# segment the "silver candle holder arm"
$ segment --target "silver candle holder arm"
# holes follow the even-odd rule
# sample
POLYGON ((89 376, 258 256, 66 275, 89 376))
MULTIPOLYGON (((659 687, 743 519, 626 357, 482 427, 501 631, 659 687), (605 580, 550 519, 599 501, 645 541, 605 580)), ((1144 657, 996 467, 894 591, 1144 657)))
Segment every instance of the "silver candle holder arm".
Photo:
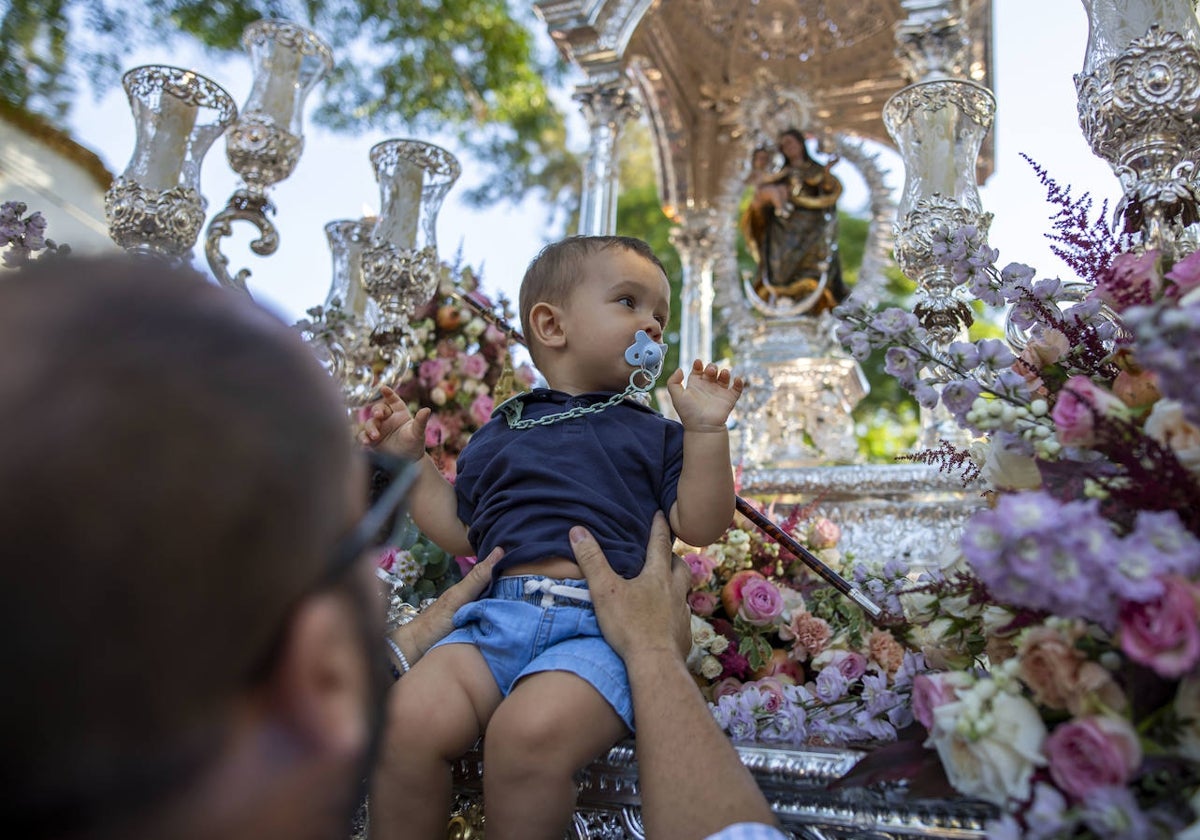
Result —
POLYGON ((261 235, 249 244, 254 253, 267 257, 277 250, 280 236, 268 216, 276 209, 266 194, 268 187, 291 176, 303 151, 304 141, 302 130, 304 102, 316 85, 334 66, 331 48, 311 30, 289 21, 261 20, 248 25, 241 40, 251 59, 254 75, 253 87, 238 119, 229 130, 226 141, 227 158, 231 167, 242 177, 244 186, 235 191, 224 208, 213 217, 206 233, 205 254, 211 270, 220 283, 245 292, 250 271, 244 268, 231 275, 228 269, 229 259, 220 251, 222 239, 231 235, 234 221, 253 223, 261 235))

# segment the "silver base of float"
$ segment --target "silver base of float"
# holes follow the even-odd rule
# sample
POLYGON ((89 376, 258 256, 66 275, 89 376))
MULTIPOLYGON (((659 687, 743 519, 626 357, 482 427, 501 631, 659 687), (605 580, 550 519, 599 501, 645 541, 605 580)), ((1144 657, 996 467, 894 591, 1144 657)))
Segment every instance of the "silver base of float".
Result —
MULTIPOLYGON (((805 840, 884 840, 914 837, 953 838, 983 838, 985 822, 996 814, 987 803, 960 799, 923 799, 910 796, 903 785, 830 788, 868 754, 861 750, 824 748, 780 749, 754 745, 738 745, 739 756, 753 774, 785 832, 805 840)), ((574 840, 646 840, 641 817, 640 792, 633 741, 622 742, 578 775, 579 799, 567 838, 574 840)), ((446 836, 454 840, 483 840, 486 826, 482 805, 482 751, 474 750, 454 764, 454 809, 446 836)))

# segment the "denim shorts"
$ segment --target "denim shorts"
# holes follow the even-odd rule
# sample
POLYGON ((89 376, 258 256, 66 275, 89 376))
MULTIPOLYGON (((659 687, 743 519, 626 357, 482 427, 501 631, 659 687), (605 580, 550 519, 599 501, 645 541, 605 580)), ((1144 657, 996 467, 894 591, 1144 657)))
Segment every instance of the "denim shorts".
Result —
MULTIPOLYGON (((461 643, 472 644, 481 652, 503 695, 507 696, 520 678, 530 674, 546 671, 564 671, 578 675, 598 691, 632 731, 633 727, 633 709, 625 666, 619 655, 603 639, 590 602, 553 596, 553 605, 543 606, 541 593, 526 594, 526 581, 540 581, 542 576, 511 576, 496 579, 486 597, 459 608, 453 619, 455 629, 434 646, 461 643)), ((586 589, 586 580, 550 580, 555 584, 586 589)))

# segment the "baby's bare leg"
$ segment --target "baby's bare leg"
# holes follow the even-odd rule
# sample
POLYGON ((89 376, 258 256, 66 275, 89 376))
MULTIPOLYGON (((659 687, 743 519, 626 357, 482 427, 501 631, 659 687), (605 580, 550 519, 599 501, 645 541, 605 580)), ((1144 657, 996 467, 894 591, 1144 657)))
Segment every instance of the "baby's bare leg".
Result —
POLYGON ((576 786, 572 776, 628 734, 625 724, 599 692, 579 676, 569 672, 545 671, 524 677, 498 707, 485 731, 484 790, 488 840, 561 840, 567 830, 574 807, 576 786))
POLYGON ((434 648, 392 687, 388 700, 387 717, 380 753, 370 788, 369 822, 372 840, 444 838, 451 804, 450 763, 473 746, 502 698, 484 658, 472 644, 453 644, 434 648))

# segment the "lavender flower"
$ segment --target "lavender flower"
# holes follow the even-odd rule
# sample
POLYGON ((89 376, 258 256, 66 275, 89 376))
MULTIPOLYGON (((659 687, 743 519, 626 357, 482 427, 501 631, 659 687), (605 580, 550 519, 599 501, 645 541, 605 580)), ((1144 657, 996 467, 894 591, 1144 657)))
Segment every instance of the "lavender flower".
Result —
POLYGON ((960 425, 965 425, 965 415, 970 411, 975 400, 982 392, 981 386, 974 380, 968 379, 964 380, 954 380, 944 386, 941 393, 942 404, 957 418, 960 425))
POLYGON ((1099 837, 1120 837, 1126 840, 1148 840, 1151 836, 1151 825, 1145 814, 1141 811, 1131 791, 1125 787, 1107 787, 1095 790, 1085 798, 1081 812, 1081 818, 1085 825, 1099 837))
POLYGON ((979 358, 979 364, 990 371, 996 371, 1010 367, 1016 358, 1005 343, 997 339, 982 339, 976 344, 979 358))
POLYGON ((1176 306, 1160 304, 1152 307, 1134 307, 1124 313, 1125 326, 1133 332, 1137 342, 1136 355, 1140 365, 1159 374, 1159 386, 1164 395, 1181 403, 1186 418, 1194 424, 1200 424, 1200 300, 1191 300, 1186 305, 1176 306))
POLYGON ((815 685, 816 698, 825 703, 831 703, 842 698, 846 693, 849 686, 849 681, 837 667, 826 667, 819 672, 815 685))
POLYGON ((887 350, 885 358, 885 370, 899 381, 904 387, 911 389, 916 386, 916 379, 920 364, 918 356, 911 350, 906 347, 892 347, 887 350))
POLYGON ((1035 784, 1032 801, 1024 814, 1026 829, 1025 837, 1031 840, 1047 840, 1070 826, 1067 815, 1067 803, 1065 797, 1054 786, 1044 783, 1035 784))

